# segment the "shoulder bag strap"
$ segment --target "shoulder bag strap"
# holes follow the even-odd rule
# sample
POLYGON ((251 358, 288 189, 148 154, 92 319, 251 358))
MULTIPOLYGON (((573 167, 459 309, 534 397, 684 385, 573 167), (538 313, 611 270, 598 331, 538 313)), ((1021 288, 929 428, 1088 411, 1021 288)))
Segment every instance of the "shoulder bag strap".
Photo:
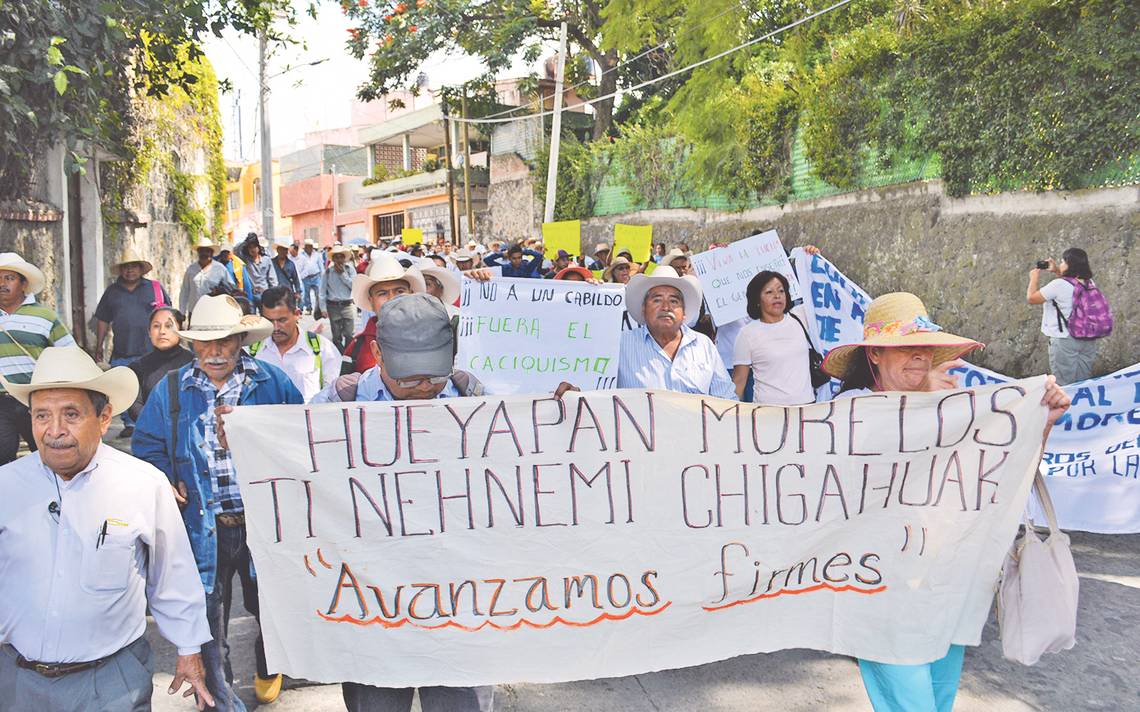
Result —
POLYGON ((806 340, 808 341, 809 349, 814 350, 814 346, 806 329, 806 327, 800 319, 791 312, 790 311, 786 314, 796 321, 800 325, 806 340))
POLYGON ((34 361, 36 361, 37 357, 31 354, 4 326, 0 323, 0 331, 3 331, 10 341, 18 347, 23 353, 34 361))
POLYGON ((166 373, 168 397, 168 409, 170 420, 169 455, 171 460, 172 472, 176 476, 178 419, 180 412, 179 368, 166 373))

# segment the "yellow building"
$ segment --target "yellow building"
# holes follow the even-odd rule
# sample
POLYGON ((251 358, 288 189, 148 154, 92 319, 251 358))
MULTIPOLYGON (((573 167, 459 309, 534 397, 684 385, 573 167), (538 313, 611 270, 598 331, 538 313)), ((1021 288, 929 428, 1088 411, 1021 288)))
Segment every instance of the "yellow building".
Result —
MULTIPOLYGON (((259 161, 244 164, 236 163, 227 164, 226 208, 225 232, 226 237, 230 242, 242 240, 251 231, 263 236, 261 206, 261 171, 259 161)), ((281 184, 279 162, 275 159, 272 163, 272 185, 271 196, 273 201, 274 227, 274 236, 278 239, 290 237, 292 232, 292 222, 290 218, 280 217, 280 188, 281 184)))

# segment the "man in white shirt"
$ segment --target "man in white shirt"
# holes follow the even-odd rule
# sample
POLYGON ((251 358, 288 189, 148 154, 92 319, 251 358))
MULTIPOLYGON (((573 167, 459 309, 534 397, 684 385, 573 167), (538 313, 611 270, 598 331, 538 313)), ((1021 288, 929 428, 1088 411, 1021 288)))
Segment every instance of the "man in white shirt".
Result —
POLYGON ((256 359, 272 364, 282 369, 301 393, 306 402, 336 379, 340 372, 342 356, 332 342, 319 334, 300 330, 299 323, 300 312, 293 293, 289 288, 275 287, 267 290, 262 294, 261 315, 274 325, 271 337, 251 345, 248 350, 256 359))
POLYGON ((164 637, 176 646, 178 654, 170 695, 189 682, 184 696, 197 695, 198 709, 215 704, 206 686, 200 649, 211 637, 206 617, 205 596, 184 525, 168 480, 155 467, 101 443, 113 417, 133 403, 139 383, 130 368, 116 367, 104 373, 86 353, 74 346, 45 348, 28 384, 12 383, 0 377, 8 393, 30 407, 37 451, 0 468, 0 707, 25 710, 150 710, 154 659, 144 634, 148 607, 164 637))
POLYGON ((324 263, 320 252, 316 250, 314 240, 306 239, 303 244, 303 248, 297 255, 294 261, 302 284, 302 305, 306 311, 318 308, 318 304, 320 285, 320 278, 324 263))

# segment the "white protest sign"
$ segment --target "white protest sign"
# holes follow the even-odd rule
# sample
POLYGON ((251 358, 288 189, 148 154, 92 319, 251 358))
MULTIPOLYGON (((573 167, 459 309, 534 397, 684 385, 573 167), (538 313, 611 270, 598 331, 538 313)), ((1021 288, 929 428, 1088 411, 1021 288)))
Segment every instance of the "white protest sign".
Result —
POLYGON ((799 292, 791 265, 775 229, 733 242, 727 246, 692 255, 690 259, 695 273, 701 284, 705 300, 717 326, 747 317, 745 293, 748 283, 759 272, 767 270, 779 272, 787 277, 792 293, 790 297, 794 303, 799 297, 799 292))
POLYGON ((919 663, 941 657, 949 644, 979 644, 1001 565, 1018 525, 1036 465, 1045 418, 1043 377, 969 391, 876 394, 801 407, 756 406, 694 395, 631 389, 536 398, 532 396, 236 408, 225 420, 246 511, 247 537, 260 582, 261 620, 270 670, 319 682, 352 681, 388 687, 563 681, 627 675, 788 648, 808 648, 892 663, 919 663))
POLYGON ((484 282, 464 279, 462 285, 456 368, 473 373, 486 387, 488 392, 498 394, 551 392, 564 380, 586 390, 615 387, 625 295, 623 285, 593 285, 581 282, 522 278, 500 278, 484 282))
MULTIPOLYGON (((801 248, 796 247, 792 252, 799 291, 804 297, 803 307, 811 325, 808 330, 815 348, 824 356, 835 346, 862 341, 864 311, 871 298, 861 287, 847 277, 821 255, 809 255, 801 248)), ((840 383, 836 378, 817 389, 817 401, 830 400, 838 393, 840 383)))

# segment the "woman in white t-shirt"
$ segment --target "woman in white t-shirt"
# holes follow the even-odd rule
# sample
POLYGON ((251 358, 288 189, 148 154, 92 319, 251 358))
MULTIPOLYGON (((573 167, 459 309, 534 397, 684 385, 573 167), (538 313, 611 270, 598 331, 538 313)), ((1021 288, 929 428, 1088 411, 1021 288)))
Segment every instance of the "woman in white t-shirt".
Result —
POLYGON ((814 391, 811 382, 808 338, 801 322, 790 312, 789 284, 785 276, 775 271, 762 271, 749 282, 746 291, 746 306, 749 317, 755 320, 741 330, 735 341, 732 375, 738 397, 742 400, 750 368, 754 377, 753 402, 780 405, 798 405, 814 402, 814 391))
POLYGON ((1056 264, 1050 258, 1047 270, 1057 276, 1043 287, 1038 288, 1039 275, 1043 270, 1036 268, 1030 270, 1027 292, 1027 302, 1032 305, 1043 305, 1041 332, 1049 338, 1049 359, 1050 371, 1061 385, 1065 385, 1090 378, 1097 348, 1095 339, 1072 339, 1067 325, 1073 306, 1074 285, 1065 278, 1077 279, 1086 284, 1091 283, 1092 273, 1086 252, 1078 248, 1070 248, 1063 253, 1060 264, 1056 264))

